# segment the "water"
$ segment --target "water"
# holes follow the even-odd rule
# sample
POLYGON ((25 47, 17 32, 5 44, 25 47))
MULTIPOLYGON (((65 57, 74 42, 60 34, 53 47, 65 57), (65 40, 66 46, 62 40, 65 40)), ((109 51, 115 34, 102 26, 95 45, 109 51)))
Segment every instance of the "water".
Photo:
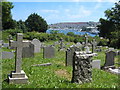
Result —
MULTIPOLYGON (((92 37, 96 36, 97 35, 99 34, 92 34, 88 32, 80 32, 73 30, 55 30, 53 31, 58 31, 58 33, 64 33, 65 35, 69 32, 72 32, 76 35, 82 35, 87 34, 92 37)), ((48 33, 49 33, 53 30, 49 29, 45 32, 48 33)))

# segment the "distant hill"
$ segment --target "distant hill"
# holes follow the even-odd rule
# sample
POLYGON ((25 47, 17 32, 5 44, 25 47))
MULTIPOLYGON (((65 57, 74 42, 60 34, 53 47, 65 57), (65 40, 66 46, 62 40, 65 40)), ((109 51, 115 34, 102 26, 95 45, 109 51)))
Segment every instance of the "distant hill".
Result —
POLYGON ((50 23, 49 28, 56 29, 80 29, 89 27, 96 28, 96 26, 100 23, 98 22, 60 22, 62 23, 51 24, 50 23))

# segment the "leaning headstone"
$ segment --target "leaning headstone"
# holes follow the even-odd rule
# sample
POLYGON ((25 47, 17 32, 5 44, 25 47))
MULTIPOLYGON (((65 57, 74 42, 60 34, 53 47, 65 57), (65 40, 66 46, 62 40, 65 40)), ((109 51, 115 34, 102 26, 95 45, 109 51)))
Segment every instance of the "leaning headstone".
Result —
POLYGON ((80 51, 80 48, 78 48, 75 46, 70 46, 66 51, 66 59, 65 64, 66 66, 71 65, 72 67, 73 63, 73 59, 74 53, 76 51, 80 51))
POLYGON ((105 68, 107 66, 113 66, 114 64, 114 58, 116 55, 117 54, 113 51, 110 51, 106 52, 106 53, 105 66, 104 64, 105 68))
POLYGON ((22 58, 27 58, 34 57, 34 45, 29 41, 23 41, 25 42, 29 42, 29 47, 23 47, 22 52, 22 58))
POLYGON ((34 43, 34 53, 39 53, 41 48, 41 42, 37 39, 33 39, 32 42, 33 45, 34 43))
POLYGON ((10 59, 14 58, 14 53, 12 52, 3 51, 2 54, 2 59, 10 59))
POLYGON ((76 52, 74 53, 73 66, 72 77, 72 81, 71 82, 76 83, 83 84, 81 83, 91 82, 92 80, 92 70, 91 57, 97 55, 96 53, 88 54, 84 52, 76 52))
POLYGON ((52 47, 47 46, 49 47, 44 47, 43 50, 43 58, 53 58, 55 55, 55 48, 51 46, 52 47))
POLYGON ((101 68, 100 65, 101 61, 99 60, 93 60, 92 63, 92 68, 100 69, 101 68))
POLYGON ((29 47, 29 42, 25 42, 21 41, 23 40, 23 34, 21 33, 17 33, 17 41, 12 41, 11 39, 10 44, 10 46, 15 47, 16 47, 16 51, 15 66, 15 71, 13 71, 12 70, 11 75, 8 76, 8 79, 10 84, 14 84, 27 83, 28 79, 28 78, 23 70, 21 70, 22 58, 22 51, 23 47, 29 47))

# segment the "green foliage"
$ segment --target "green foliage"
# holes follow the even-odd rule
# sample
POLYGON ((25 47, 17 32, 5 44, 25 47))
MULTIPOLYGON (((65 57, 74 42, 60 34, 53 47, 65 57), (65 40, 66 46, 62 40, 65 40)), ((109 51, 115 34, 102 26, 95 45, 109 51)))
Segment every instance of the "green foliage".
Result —
POLYGON ((25 22, 24 22, 21 20, 20 19, 17 23, 17 28, 22 30, 24 34, 25 33, 27 32, 27 27, 25 26, 25 22))
POLYGON ((112 7, 112 8, 105 11, 105 17, 106 15, 107 19, 102 19, 101 17, 100 21, 101 25, 98 26, 98 27, 100 31, 100 36, 106 38, 110 39, 109 40, 108 46, 109 44, 109 46, 113 46, 117 48, 120 48, 120 43, 119 45, 120 40, 119 37, 116 37, 115 34, 117 34, 117 33, 120 29, 120 3, 119 5, 120 1, 117 2, 119 3, 115 3, 115 7, 112 7), (116 33, 113 33, 114 32, 116 33))
POLYGON ((112 35, 111 39, 110 46, 116 48, 120 48, 120 31, 114 31, 116 32, 111 32, 111 37, 112 35))
MULTIPOLYGON (((56 54, 54 58, 48 58, 44 59, 43 56, 43 50, 41 50, 41 53, 37 53, 34 58, 23 58, 22 61, 22 68, 25 72, 29 79, 28 80, 28 84, 9 84, 4 80, 8 78, 7 75, 11 73, 10 72, 14 70, 15 65, 14 60, 16 59, 4 59, 2 62, 2 88, 79 88, 77 89, 82 88, 114 88, 118 87, 118 81, 119 83, 118 76, 119 75, 115 75, 105 71, 97 69, 93 69, 92 72, 92 82, 88 83, 81 84, 71 83, 72 73, 72 66, 65 66, 65 52, 63 51, 56 52, 56 54), (47 63, 49 62, 53 64, 50 66, 33 66, 31 65, 47 63)), ((99 55, 93 58, 96 59, 100 59, 101 61, 101 65, 103 65, 105 60, 104 61, 105 55, 103 52, 99 52, 98 54, 99 55)), ((48 45, 55 43, 53 41, 51 42, 44 42, 48 45)), ((71 45, 74 43, 70 43, 71 45)), ((57 49, 58 48, 54 49, 57 50, 57 49)))
POLYGON ((98 46, 107 46, 108 41, 105 39, 101 39, 98 44, 98 46))
POLYGON ((72 32, 68 32, 67 35, 70 36, 74 36, 74 33, 72 32))
POLYGON ((52 30, 51 29, 50 34, 58 34, 58 31, 54 30, 52 30))
POLYGON ((48 26, 47 23, 42 17, 35 13, 31 14, 30 16, 27 17, 29 18, 25 21, 26 27, 27 27, 29 32, 35 31, 40 32, 46 32, 48 26))
POLYGON ((16 21, 12 19, 11 10, 14 6, 13 6, 11 2, 2 2, 2 26, 4 30, 7 29, 12 29, 16 28, 16 21))

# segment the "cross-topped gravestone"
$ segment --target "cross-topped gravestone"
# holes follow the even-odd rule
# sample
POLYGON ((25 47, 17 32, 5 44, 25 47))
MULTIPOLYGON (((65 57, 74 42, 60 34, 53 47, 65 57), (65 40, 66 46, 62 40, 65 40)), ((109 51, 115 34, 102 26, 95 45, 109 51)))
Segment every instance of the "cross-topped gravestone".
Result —
POLYGON ((87 47, 88 43, 88 35, 86 33, 85 38, 85 44, 87 47))
POLYGON ((92 45, 92 53, 93 53, 97 44, 94 38, 92 42, 91 41, 92 45))
POLYGON ((21 68, 22 58, 22 48, 25 47, 29 47, 29 42, 25 42, 21 41, 23 40, 23 34, 22 33, 18 33, 17 36, 17 41, 12 41, 10 42, 10 46, 15 47, 16 47, 16 62, 15 60, 16 64, 15 62, 16 66, 15 64, 15 70, 17 73, 21 72, 21 68))
POLYGON ((12 72, 11 78, 10 76, 9 79, 9 83, 26 83, 28 79, 23 70, 21 70, 22 58, 22 51, 23 47, 29 47, 29 42, 25 42, 21 41, 23 40, 23 34, 21 33, 17 33, 17 41, 15 41, 11 40, 10 42, 10 46, 15 47, 16 48, 16 52, 15 65, 15 72, 12 72))

